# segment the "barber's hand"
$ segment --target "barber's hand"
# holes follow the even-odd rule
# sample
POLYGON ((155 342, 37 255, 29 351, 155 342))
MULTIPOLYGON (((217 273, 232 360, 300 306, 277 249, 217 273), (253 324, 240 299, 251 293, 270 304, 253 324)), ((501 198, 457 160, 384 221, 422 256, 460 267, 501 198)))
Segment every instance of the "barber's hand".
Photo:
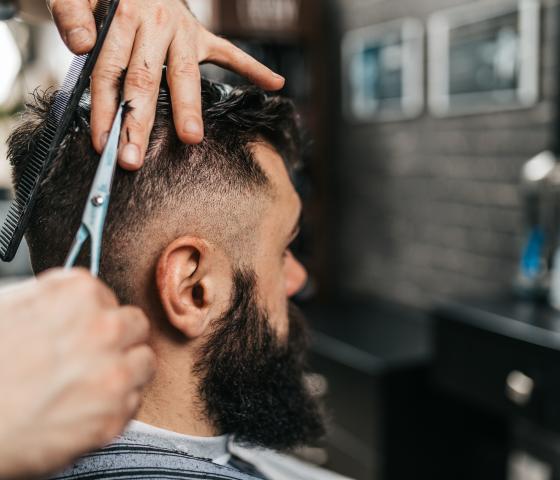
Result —
MULTIPOLYGON (((116 112, 119 82, 124 69, 128 69, 124 86, 124 98, 131 101, 132 111, 126 118, 122 130, 119 163, 124 169, 135 170, 142 165, 153 123, 163 64, 167 63, 167 73, 172 99, 174 121, 179 138, 186 143, 199 143, 203 137, 199 63, 210 62, 237 72, 264 89, 275 90, 282 88, 284 79, 229 42, 209 32, 192 15, 182 0, 120 0, 120 4, 92 76, 92 130, 93 144, 98 152, 102 150, 116 112)), ((96 30, 92 12, 93 0, 48 0, 54 20, 64 41, 73 52, 79 54, 88 52, 95 44, 96 30)))
POLYGON ((75 457, 107 443, 122 430, 140 404, 140 388, 152 377, 154 366, 153 352, 144 343, 148 335, 148 321, 138 308, 119 306, 113 292, 82 269, 69 272, 57 270, 41 276, 37 279, 0 292, 0 478, 31 478, 63 467, 75 457))

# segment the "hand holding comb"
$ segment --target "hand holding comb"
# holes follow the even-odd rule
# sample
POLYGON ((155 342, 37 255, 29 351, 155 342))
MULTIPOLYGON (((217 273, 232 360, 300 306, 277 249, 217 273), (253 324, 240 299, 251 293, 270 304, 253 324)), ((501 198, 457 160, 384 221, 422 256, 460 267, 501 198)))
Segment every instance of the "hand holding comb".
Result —
POLYGON ((75 56, 61 88, 57 94, 50 112, 47 118, 46 125, 39 140, 30 155, 23 173, 15 191, 15 197, 11 204, 6 218, 0 231, 0 259, 4 261, 11 261, 16 253, 27 228, 40 186, 57 151, 67 133, 84 92, 89 85, 92 72, 119 4, 119 0, 99 0, 94 11, 94 15, 98 32, 96 44, 89 54, 75 56))

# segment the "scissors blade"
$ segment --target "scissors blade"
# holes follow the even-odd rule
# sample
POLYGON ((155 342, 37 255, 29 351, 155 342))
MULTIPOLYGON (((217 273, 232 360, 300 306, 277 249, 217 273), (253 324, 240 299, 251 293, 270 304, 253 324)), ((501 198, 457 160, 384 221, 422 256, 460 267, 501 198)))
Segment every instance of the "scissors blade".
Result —
POLYGON ((108 210, 111 188, 116 167, 122 120, 125 103, 121 102, 118 109, 105 147, 101 156, 82 217, 81 225, 76 235, 65 265, 67 269, 73 266, 86 239, 90 237, 90 271, 92 275, 97 276, 99 269, 103 231, 106 215, 108 210))
POLYGON ((125 103, 121 102, 117 112, 108 138, 104 150, 100 159, 99 165, 91 188, 90 195, 99 194, 110 194, 111 187, 117 160, 118 148, 122 124, 124 107, 125 103))
POLYGON ((116 115, 105 147, 103 152, 89 193, 88 200, 82 219, 82 221, 90 231, 92 235, 96 234, 101 235, 102 233, 105 216, 108 206, 112 183, 117 162, 118 148, 123 115, 124 103, 121 103, 116 115))
POLYGON ((81 249, 83 245, 89 236, 89 233, 83 223, 76 234, 71 247, 70 251, 67 256, 64 266, 65 270, 71 269, 75 264, 79 255, 81 249))

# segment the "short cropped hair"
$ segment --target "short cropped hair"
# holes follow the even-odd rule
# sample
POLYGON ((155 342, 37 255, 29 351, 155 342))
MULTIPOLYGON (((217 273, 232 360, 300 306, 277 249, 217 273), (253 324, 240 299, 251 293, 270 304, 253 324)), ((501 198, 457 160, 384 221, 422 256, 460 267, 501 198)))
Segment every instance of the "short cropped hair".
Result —
MULTIPOLYGON (((290 101, 251 86, 233 88, 202 79, 202 107, 205 137, 200 145, 184 145, 176 135, 168 86, 163 75, 157 102, 156 115, 144 166, 139 172, 128 172, 117 168, 105 227, 100 275, 114 289, 121 300, 131 302, 130 281, 122 278, 132 263, 143 255, 157 256, 164 243, 150 246, 137 241, 147 229, 153 228, 153 235, 160 234, 170 240, 193 231, 221 244, 238 262, 243 262, 242 247, 247 247, 251 230, 250 224, 259 210, 256 195, 265 195, 272 186, 254 158, 250 147, 254 142, 265 141, 278 151, 289 169, 298 163, 300 155, 299 120, 290 101)), ((99 156, 93 149, 89 124, 90 108, 82 106, 76 113, 74 121, 41 185, 26 237, 29 245, 33 269, 37 273, 49 268, 62 265, 80 221, 99 156)), ((8 156, 13 168, 13 182, 16 189, 28 159, 46 124, 47 115, 56 93, 35 93, 33 101, 28 105, 21 122, 8 139, 8 156)), ((90 257, 82 254, 78 263, 85 263, 90 257)))

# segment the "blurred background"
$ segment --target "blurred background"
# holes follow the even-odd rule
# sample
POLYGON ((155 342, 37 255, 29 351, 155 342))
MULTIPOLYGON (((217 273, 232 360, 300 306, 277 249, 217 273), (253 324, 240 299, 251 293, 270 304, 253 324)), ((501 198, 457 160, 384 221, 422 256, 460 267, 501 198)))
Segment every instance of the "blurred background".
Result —
MULTIPOLYGON (((331 421, 324 448, 300 453, 311 460, 356 479, 560 480, 560 311, 560 209, 560 141, 560 2, 548 0, 188 0, 197 17, 214 32, 229 38, 288 79, 284 93, 296 102, 309 134, 306 165, 297 184, 306 202, 302 237, 295 249, 311 273, 308 285, 298 300, 312 324, 312 382, 317 393, 324 397, 331 421)), ((31 91, 60 83, 71 58, 51 24, 34 25, 14 20, 0 23, 0 209, 6 209, 11 193, 4 141, 31 91)), ((24 247, 14 263, 0 265, 2 282, 31 275, 24 247)), ((244 80, 217 67, 203 66, 206 76, 234 84, 244 80)))

